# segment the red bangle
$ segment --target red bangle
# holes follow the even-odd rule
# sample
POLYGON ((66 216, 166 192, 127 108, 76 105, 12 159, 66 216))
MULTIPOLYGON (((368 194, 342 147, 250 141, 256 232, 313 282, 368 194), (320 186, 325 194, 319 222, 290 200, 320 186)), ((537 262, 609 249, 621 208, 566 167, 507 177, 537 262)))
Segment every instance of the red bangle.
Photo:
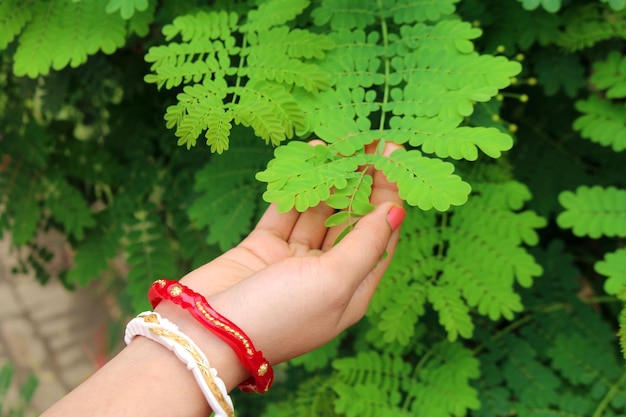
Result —
POLYGON ((238 386, 243 392, 252 392, 263 393, 268 391, 273 382, 273 370, 269 362, 265 359, 260 351, 256 351, 249 337, 239 328, 227 319, 223 317, 211 307, 203 296, 195 292, 177 281, 159 279, 153 283, 148 292, 148 298, 154 309, 162 300, 169 300, 185 309, 205 327, 214 333, 231 346, 244 366, 253 375, 238 386))

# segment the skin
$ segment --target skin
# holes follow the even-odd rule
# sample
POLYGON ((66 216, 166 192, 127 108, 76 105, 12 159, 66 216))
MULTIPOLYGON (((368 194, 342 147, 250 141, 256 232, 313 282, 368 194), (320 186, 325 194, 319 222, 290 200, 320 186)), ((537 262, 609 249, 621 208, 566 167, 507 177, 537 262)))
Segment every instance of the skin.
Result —
MULTIPOLYGON (((356 227, 338 245, 332 245, 341 228, 325 228, 324 221, 334 211, 323 204, 302 213, 294 211, 280 214, 272 204, 252 232, 237 246, 211 262, 191 272, 181 279, 182 283, 205 296, 214 309, 238 325, 273 365, 299 356, 323 345, 363 317, 379 282, 393 256, 399 235, 397 227, 403 218, 402 202, 394 184, 388 182, 381 172, 371 171, 374 181, 371 201, 377 208, 359 221, 356 227)), ((160 345, 142 337, 138 337, 100 370, 44 413, 43 417, 70 416, 151 416, 209 416, 210 409, 191 374, 172 353, 160 345)), ((173 322, 199 345, 230 391, 249 376, 230 347, 200 325, 186 312, 170 302, 162 302, 155 310, 173 322)), ((384 152, 388 154, 395 150, 394 145, 386 145, 384 152)))

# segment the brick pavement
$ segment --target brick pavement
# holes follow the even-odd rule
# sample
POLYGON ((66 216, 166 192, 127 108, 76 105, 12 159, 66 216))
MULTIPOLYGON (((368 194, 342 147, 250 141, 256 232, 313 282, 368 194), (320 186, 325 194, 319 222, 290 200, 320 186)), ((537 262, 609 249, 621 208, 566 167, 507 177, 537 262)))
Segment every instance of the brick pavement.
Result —
POLYGON ((52 279, 44 286, 40 285, 33 276, 11 273, 17 257, 6 239, 0 240, 0 367, 9 360, 16 369, 15 382, 23 381, 30 372, 34 372, 40 383, 27 415, 37 415, 94 372, 98 353, 106 350, 105 329, 110 319, 104 304, 94 288, 82 288, 72 292, 68 291, 56 280, 52 279))

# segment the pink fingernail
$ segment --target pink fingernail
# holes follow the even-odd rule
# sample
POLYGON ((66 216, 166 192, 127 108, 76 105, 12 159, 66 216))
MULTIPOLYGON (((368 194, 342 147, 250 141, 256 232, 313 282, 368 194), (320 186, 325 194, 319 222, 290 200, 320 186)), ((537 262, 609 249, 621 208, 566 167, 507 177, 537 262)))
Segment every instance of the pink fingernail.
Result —
POLYGON ((406 215, 406 212, 404 208, 398 206, 394 206, 388 211, 387 218, 394 232, 402 223, 406 215))

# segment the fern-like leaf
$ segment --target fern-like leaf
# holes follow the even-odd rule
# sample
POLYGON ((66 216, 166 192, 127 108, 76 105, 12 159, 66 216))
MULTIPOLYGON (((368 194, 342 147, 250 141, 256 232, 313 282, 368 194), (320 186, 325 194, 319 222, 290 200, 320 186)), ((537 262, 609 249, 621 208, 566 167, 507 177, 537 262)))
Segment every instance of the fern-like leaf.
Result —
POLYGON ((373 2, 363 2, 356 0, 323 0, 320 6, 313 10, 312 15, 314 23, 318 26, 324 25, 328 23, 334 31, 357 29, 362 29, 376 21, 377 13, 375 6, 373 2))
POLYGON ((32 18, 32 9, 34 1, 7 0, 0 3, 0 26, 2 29, 0 32, 0 50, 5 49, 22 30, 32 18))
POLYGON ((294 207, 300 211, 313 207, 329 198, 331 189, 335 187, 342 188, 347 185, 347 173, 354 172, 358 166, 358 161, 353 159, 340 157, 328 158, 324 154, 320 159, 317 148, 301 142, 291 142, 284 146, 276 149, 275 156, 264 171, 257 173, 256 179, 269 183, 263 197, 267 202, 278 202, 278 210, 285 212, 294 207))
POLYGON ((601 0, 602 3, 610 4, 609 5, 613 10, 618 11, 623 10, 626 6, 626 1, 622 0, 601 0))
POLYGON ((425 47, 445 48, 463 54, 470 53, 475 49, 472 40, 478 38, 482 32, 479 28, 472 27, 471 23, 454 20, 441 20, 433 24, 428 24, 420 23, 413 25, 404 25, 400 27, 401 40, 397 45, 398 49, 397 53, 400 55, 409 50, 425 47))
POLYGON ((626 58, 616 51, 612 51, 608 56, 606 60, 594 63, 593 67, 594 73, 590 76, 590 80, 598 89, 605 90, 605 96, 609 99, 620 99, 626 97, 626 58))
POLYGON ((354 357, 333 360, 333 367, 337 372, 338 381, 332 385, 338 397, 335 403, 335 411, 352 417, 361 416, 371 417, 379 415, 404 415, 408 416, 408 412, 399 408, 401 398, 400 394, 401 382, 409 372, 409 365, 399 357, 383 355, 373 352, 361 352, 354 357))
POLYGON ((464 206, 439 216, 433 212, 409 211, 404 223, 410 233, 403 235, 397 250, 398 257, 405 262, 391 264, 385 279, 381 281, 368 316, 375 320, 382 337, 389 343, 406 343, 413 335, 415 322, 424 312, 426 302, 432 303, 451 340, 472 335, 475 323, 469 312, 473 309, 492 320, 503 318, 511 319, 522 310, 521 298, 514 288, 516 283, 529 288, 534 278, 542 274, 542 268, 520 245, 535 245, 539 242, 536 230, 546 225, 546 220, 529 211, 518 212, 530 196, 527 189, 521 184, 511 181, 497 184, 477 183, 477 191, 464 206), (410 319, 397 321, 398 313, 411 310, 410 319))
POLYGON ((544 407, 553 404, 558 395, 557 390, 561 383, 554 371, 541 362, 539 354, 529 342, 514 335, 505 335, 501 340, 496 342, 505 353, 507 359, 503 365, 502 372, 506 383, 515 394, 519 396, 521 402, 527 406, 544 407))
POLYGON ((599 42, 614 38, 619 38, 623 39, 626 35, 626 28, 619 12, 612 12, 602 5, 593 3, 584 5, 575 9, 568 14, 565 23, 565 28, 558 40, 558 45, 572 51, 576 51, 593 46, 599 42))
POLYGON ((503 152, 511 149, 513 145, 512 137, 494 128, 462 126, 458 127, 453 123, 444 121, 435 117, 408 117, 393 117, 390 121, 390 130, 385 132, 385 136, 397 143, 402 143, 406 140, 410 145, 421 148, 424 153, 433 154, 440 158, 451 158, 457 160, 465 159, 471 161, 478 160, 479 150, 493 158, 499 158, 503 152))
POLYGON ((63 2, 55 3, 53 7, 44 2, 34 4, 32 12, 33 17, 19 38, 19 44, 14 59, 14 73, 19 76, 26 75, 33 78, 39 75, 47 75, 51 69, 60 70, 68 65, 76 67, 86 62, 88 56, 101 51, 109 54, 125 44, 126 36, 126 22, 118 15, 104 13, 106 0, 95 0, 87 2, 63 2))
POLYGON ((301 62, 300 60, 287 58, 282 60, 270 55, 252 55, 248 57, 248 67, 241 70, 240 75, 258 79, 263 79, 279 83, 301 87, 310 92, 316 93, 329 87, 329 83, 326 74, 320 71, 316 65, 301 62))
POLYGON ((424 22, 431 21, 435 22, 441 20, 446 16, 453 14, 455 10, 455 5, 460 0, 437 0, 419 4, 418 8, 413 0, 399 0, 393 1, 387 12, 391 15, 395 23, 400 24, 405 23, 424 22))
POLYGON ((581 136, 601 145, 609 147, 618 152, 626 149, 626 114, 623 104, 615 104, 608 100, 603 99, 595 95, 591 95, 587 100, 580 100, 575 103, 576 109, 584 114, 576 119, 573 125, 574 129, 580 131, 581 136))
POLYGON ((162 237, 166 235, 165 226, 155 214, 149 211, 149 207, 134 212, 134 221, 127 226, 128 230, 125 234, 126 243, 124 251, 130 269, 127 276, 128 281, 127 292, 131 297, 133 310, 140 311, 150 308, 145 296, 146 290, 152 282, 160 278, 175 278, 177 273, 173 251, 170 241, 162 237))
POLYGON ((608 294, 619 295, 623 293, 626 289, 626 249, 622 248, 610 253, 606 254, 603 260, 599 261, 594 265, 594 269, 599 273, 607 277, 607 279, 604 284, 604 289, 608 294))
POLYGON ((571 228, 575 236, 588 236, 594 238, 605 236, 611 237, 618 236, 626 236, 626 218, 624 214, 626 210, 626 191, 611 187, 604 188, 597 186, 592 187, 580 186, 575 192, 565 191, 559 195, 559 201, 565 210, 557 218, 558 225, 562 228, 571 228))
POLYGON ((495 96, 498 90, 509 85, 511 77, 520 72, 521 65, 503 58, 473 53, 460 55, 447 49, 439 49, 424 47, 403 56, 394 57, 391 62, 394 72, 390 77, 390 83, 394 85, 403 81, 407 84, 402 90, 394 89, 395 96, 385 109, 392 111, 396 114, 406 113, 407 105, 397 108, 408 101, 408 108, 413 108, 416 113, 407 113, 432 117, 437 116, 442 119, 460 123, 463 118, 471 115, 474 101, 488 101, 495 96), (467 83, 466 79, 472 79, 471 83, 467 83))
POLYGON ((518 0, 523 6, 525 10, 534 10, 540 6, 548 12, 553 13, 558 12, 561 7, 561 0, 518 0))
POLYGON ((299 29, 290 30, 287 26, 280 26, 259 33, 253 32, 248 33, 248 41, 250 46, 243 51, 244 55, 256 54, 260 56, 270 54, 282 53, 291 58, 321 59, 325 57, 326 53, 334 47, 334 43, 330 37, 299 29))
POLYGON ((120 247, 123 234, 123 229, 119 226, 112 226, 106 229, 93 229, 87 232, 86 237, 79 247, 73 259, 73 266, 68 272, 66 279, 69 283, 85 286, 99 277, 101 273, 110 269, 109 261, 115 257, 120 247))
MULTIPOLYGON (((171 24, 165 25, 162 30, 165 37, 168 41, 180 36, 183 42, 206 40, 220 40, 225 41, 231 36, 231 32, 237 27, 238 23, 239 17, 236 13, 223 11, 205 12, 201 11, 197 13, 176 17, 171 24)), ((149 60, 147 62, 154 62, 149 60)))
POLYGON ((477 410, 480 406, 476 389, 470 385, 470 381, 480 376, 479 363, 470 350, 464 347, 460 343, 440 342, 434 343, 421 361, 421 367, 420 371, 413 380, 407 381, 406 389, 409 395, 408 401, 412 415, 425 416, 464 416, 471 410, 477 410))
POLYGON ((216 159, 212 160, 196 173, 194 184, 194 191, 199 194, 187 211, 189 217, 195 227, 207 232, 207 243, 212 244, 217 243, 222 251, 226 251, 239 241, 251 228, 259 208, 258 201, 263 190, 254 180, 254 175, 267 161, 272 154, 265 148, 261 148, 246 140, 238 143, 227 153, 216 159))
POLYGON ((128 20, 132 18, 136 11, 139 12, 147 10, 149 5, 149 0, 109 0, 107 4, 105 9, 107 13, 114 13, 118 11, 123 19, 128 20))
POLYGON ((251 10, 248 15, 248 21, 242 27, 242 32, 247 32, 254 31, 259 33, 264 32, 270 28, 287 23, 303 12, 310 5, 310 0, 271 0, 263 2, 256 10, 251 10))
POLYGON ((436 159, 425 157, 417 150, 405 151, 400 149, 395 151, 388 157, 373 155, 368 158, 376 168, 384 172, 389 181, 396 182, 398 186, 400 196, 410 204, 424 210, 435 209, 441 211, 447 210, 453 205, 461 205, 466 202, 471 189, 469 185, 453 174, 454 168, 452 164, 436 159))
MULTIPOLYGON (((183 92, 178 97, 178 103, 168 108, 166 115, 167 127, 176 129, 179 145, 194 146, 199 136, 203 131, 212 151, 220 153, 227 149, 232 123, 252 128, 257 136, 275 145, 305 130, 304 113, 295 98, 296 91, 317 92, 329 88, 328 75, 307 59, 323 56, 325 50, 332 48, 332 42, 325 36, 298 29, 290 30, 285 26, 279 26, 261 34, 253 31, 256 14, 251 12, 249 24, 241 26, 235 12, 201 12, 179 17, 162 31, 168 40, 182 38, 182 43, 172 42, 167 45, 151 47, 145 59, 151 64, 152 73, 145 76, 145 81, 169 89, 183 85, 183 92), (241 40, 237 31, 248 32, 241 40)), ((309 2, 275 0, 261 5, 255 12, 264 16, 272 10, 284 8, 284 13, 274 19, 274 23, 256 23, 270 27, 286 18, 293 19, 309 2)))
POLYGON ((337 415, 334 410, 332 400, 335 396, 332 389, 333 384, 335 381, 322 374, 316 375, 298 384, 298 388, 286 398, 281 398, 281 401, 272 401, 263 412, 262 417, 334 417, 337 415))
POLYGON ((469 309, 461 298, 461 294, 459 290, 453 286, 435 285, 430 285, 427 290, 427 296, 434 309, 438 312, 440 324, 444 327, 447 332, 449 341, 453 342, 460 336, 464 338, 469 338, 473 334, 474 326, 470 316, 469 309))
POLYGON ((83 239, 85 230, 95 225, 92 211, 85 200, 81 193, 70 185, 64 178, 51 176, 44 181, 43 188, 45 195, 46 204, 50 211, 51 216, 58 222, 63 225, 63 228, 68 235, 80 241, 83 239))
POLYGON ((38 199, 32 197, 41 191, 40 181, 28 175, 17 175, 17 173, 9 171, 10 172, 0 172, 0 188, 2 191, 1 201, 3 206, 0 210, 0 222, 5 228, 9 223, 11 226, 12 240, 15 245, 24 245, 31 241, 34 237, 38 229, 41 213, 41 208, 38 199))
POLYGON ((534 59, 534 69, 537 74, 537 77, 546 95, 551 96, 562 90, 567 96, 572 98, 576 97, 578 91, 584 87, 585 83, 585 68, 580 61, 579 57, 574 54, 561 54, 549 49, 542 49, 533 55, 534 59))

